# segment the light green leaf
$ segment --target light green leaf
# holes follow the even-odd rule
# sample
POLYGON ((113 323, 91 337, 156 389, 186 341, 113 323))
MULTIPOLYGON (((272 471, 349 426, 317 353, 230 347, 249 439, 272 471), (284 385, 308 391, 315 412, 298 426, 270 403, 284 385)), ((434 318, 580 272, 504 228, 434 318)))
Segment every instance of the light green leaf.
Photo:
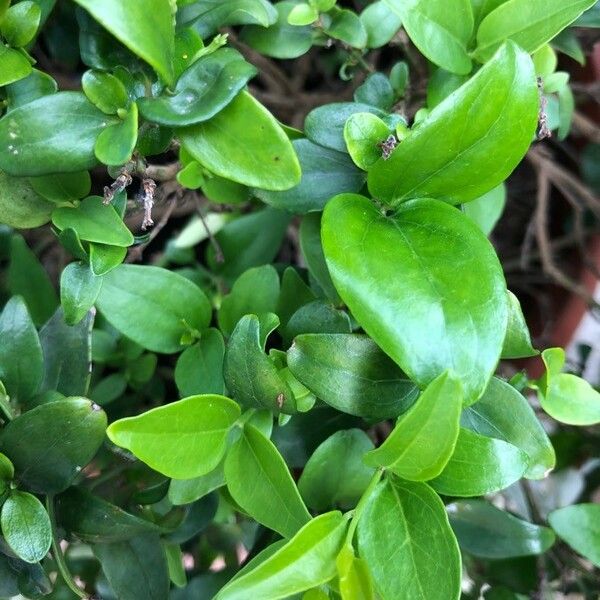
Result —
POLYGON ((540 353, 532 346, 529 330, 522 311, 519 300, 512 292, 508 291, 508 304, 509 308, 507 329, 504 341, 501 358, 505 359, 512 358, 522 358, 536 355, 540 353))
POLYGON ((366 561, 356 557, 352 545, 345 545, 336 559, 336 564, 338 573, 340 594, 343 600, 374 600, 373 582, 366 561))
POLYGON ((153 409, 135 417, 130 417, 116 421, 109 426, 107 433, 110 440, 118 446, 128 449, 137 457, 155 470, 171 478, 189 479, 203 475, 213 470, 223 457, 229 432, 240 415, 239 405, 224 396, 207 394, 194 396, 153 409))
POLYGON ((385 141, 390 134, 390 128, 377 116, 370 113, 354 113, 346 122, 344 129, 344 138, 350 155, 355 164, 362 169, 367 170, 381 158, 382 154, 382 150, 380 144, 385 141))
POLYGON ((322 226, 323 244, 329 270, 338 291, 359 323, 383 350, 420 386, 425 386, 447 369, 452 369, 463 385, 465 404, 471 404, 481 396, 498 362, 505 331, 507 315, 506 287, 501 268, 492 246, 473 223, 453 207, 437 200, 421 199, 406 203, 391 217, 384 216, 370 200, 361 196, 347 194, 338 196, 326 206, 322 226), (462 285, 455 285, 458 277, 462 285))
POLYGON ((83 74, 81 82, 83 90, 88 99, 98 108, 103 112, 107 114, 116 114, 119 109, 127 109, 130 101, 126 87, 117 77, 109 73, 98 70, 88 70, 83 74))
POLYGON ((533 138, 538 119, 539 99, 533 64, 529 56, 510 41, 477 74, 432 110, 394 151, 388 160, 380 160, 370 170, 368 180, 369 189, 374 197, 393 207, 410 198, 430 196, 456 204, 476 199, 506 179, 524 156, 533 138))
MULTIPOLYGON (((506 201, 506 188, 503 183, 480 197, 463 205, 463 210, 479 227, 485 235, 489 236, 503 213, 506 201)), ((509 320, 512 313, 509 310, 509 320)))
POLYGON ((384 600, 456 600, 460 597, 461 561, 458 545, 449 524, 444 505, 436 494, 424 483, 404 481, 394 477, 378 485, 367 503, 358 523, 358 539, 360 556, 367 562, 374 580, 375 588, 384 600))
POLYGON ((211 306, 204 293, 195 284, 178 274, 159 267, 132 265, 119 265, 104 276, 102 288, 97 300, 97 306, 111 324, 134 341, 146 348, 155 352, 172 353, 182 350, 181 337, 192 330, 200 332, 208 326, 211 318, 211 306))
POLYGON ((318 19, 319 13, 317 9, 310 5, 305 3, 301 3, 294 6, 288 15, 287 20, 290 25, 299 26, 309 25, 318 19))
POLYGON ((27 77, 33 71, 30 63, 22 52, 6 46, 0 42, 0 86, 5 86, 22 80, 27 77))
POLYGON ((181 130, 180 134, 183 145, 193 157, 215 174, 248 186, 271 190, 283 190, 291 188, 300 181, 301 172, 299 163, 292 146, 284 131, 269 111, 265 108, 247 92, 243 91, 219 113, 209 120, 181 130))
POLYGON ((125 4, 119 0, 75 0, 78 4, 88 11, 92 16, 98 22, 134 53, 151 65, 161 76, 167 84, 173 83, 174 29, 174 16, 172 12, 172 6, 169 0, 128 0, 125 4))
POLYGON ((91 271, 89 265, 75 262, 66 266, 62 272, 60 281, 61 301, 65 322, 69 325, 73 325, 81 321, 93 305, 100 291, 102 283, 102 279, 94 275, 91 271))
POLYGON ((366 464, 376 467, 384 467, 404 479, 415 481, 426 481, 439 475, 447 464, 453 452, 459 432, 459 423, 462 404, 462 392, 460 382, 447 371, 430 383, 417 401, 405 414, 400 417, 394 429, 381 446, 365 455, 366 464))
POLYGON ((362 22, 357 15, 352 10, 342 9, 334 12, 332 18, 325 20, 324 31, 328 36, 341 41, 352 47, 361 49, 366 47, 368 38, 367 33, 362 22))
POLYGON ((212 471, 204 475, 191 479, 182 480, 176 479, 172 479, 169 486, 168 495, 169 500, 175 505, 183 505, 192 503, 206 496, 211 492, 225 485, 224 466, 224 460, 212 471))
POLYGON ((0 32, 9 46, 17 48, 26 46, 34 37, 40 23, 41 13, 40 6, 35 2, 26 0, 21 2, 14 4, 8 9, 0 21, 0 32))
POLYGON ((401 17, 389 7, 384 0, 380 0, 368 4, 359 16, 361 22, 367 34, 367 48, 378 48, 383 46, 391 40, 401 27, 401 17))
POLYGON ((576 551, 592 562, 595 566, 600 567, 600 504, 577 504, 570 506, 564 507, 554 511, 548 517, 549 523, 558 535, 562 539, 576 551))
POLYGON ((99 134, 94 147, 94 151, 97 159, 104 164, 111 166, 117 166, 122 165, 130 160, 137 141, 138 131, 138 111, 137 104, 133 103, 123 120, 106 128, 99 134))
POLYGON ((284 537, 291 538, 310 520, 310 516, 301 498, 295 483, 284 460, 271 441, 252 425, 246 424, 240 437, 229 449, 225 461, 225 478, 229 492, 237 504, 255 520, 279 533, 284 537))
POLYGON ((89 243, 89 259, 91 272, 97 276, 101 276, 107 273, 121 264, 125 258, 127 253, 126 247, 95 243, 89 243))

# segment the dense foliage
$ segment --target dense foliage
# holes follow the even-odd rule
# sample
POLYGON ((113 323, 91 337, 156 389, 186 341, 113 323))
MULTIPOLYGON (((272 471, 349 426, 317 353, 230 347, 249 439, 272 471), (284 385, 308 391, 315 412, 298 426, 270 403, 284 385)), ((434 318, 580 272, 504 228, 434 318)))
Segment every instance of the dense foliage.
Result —
POLYGON ((541 352, 546 374, 534 380, 521 373, 509 381, 501 377, 500 360, 536 356, 518 298, 508 290, 502 267, 488 236, 504 207, 505 181, 539 138, 568 136, 574 107, 568 72, 557 71, 557 50, 579 58, 582 53, 570 24, 600 26, 600 9, 594 0, 382 0, 371 2, 231 0, 0 0, 0 351, 0 597, 49 598, 275 600, 373 600, 549 597, 575 590, 591 596, 600 589, 600 510, 580 472, 569 468, 573 445, 599 439, 600 395, 588 382, 565 369, 565 351, 552 347, 541 352), (325 71, 353 92, 353 101, 323 101, 308 114, 301 130, 278 121, 266 107, 269 91, 250 92, 255 77, 279 78, 271 59, 280 60, 292 79, 307 54, 316 54, 325 71), (48 272, 37 260, 44 244, 60 249, 48 272), (555 500, 551 492, 574 471, 579 477, 555 500), (426 85, 417 111, 408 111, 408 96, 426 85), (168 222, 182 206, 189 219, 182 229, 168 222), (149 244, 163 244, 152 265, 143 262, 149 244), (370 61, 375 54, 388 57, 378 72, 370 61))

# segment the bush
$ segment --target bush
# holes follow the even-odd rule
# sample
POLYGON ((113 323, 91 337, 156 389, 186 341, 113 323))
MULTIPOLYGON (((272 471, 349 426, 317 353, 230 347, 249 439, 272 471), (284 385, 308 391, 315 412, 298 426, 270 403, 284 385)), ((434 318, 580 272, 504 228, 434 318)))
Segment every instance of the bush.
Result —
POLYGON ((535 380, 520 372, 507 382, 503 360, 537 356, 519 301, 510 291, 489 235, 504 208, 507 179, 527 153, 542 176, 550 158, 536 146, 539 138, 568 136, 575 104, 567 72, 557 70, 557 50, 579 59, 584 55, 570 24, 599 26, 595 0, 383 0, 371 2, 232 0, 26 0, 0 3, 0 260, 0 411, 0 597, 257 600, 514 598, 600 589, 600 505, 592 503, 598 467, 588 462, 589 483, 575 466, 582 446, 597 458, 600 395, 587 381, 564 369, 565 351, 550 347, 541 353, 546 372, 535 380), (559 502, 546 497, 567 477, 559 502), (309 111, 302 126, 294 107, 300 103, 309 111))

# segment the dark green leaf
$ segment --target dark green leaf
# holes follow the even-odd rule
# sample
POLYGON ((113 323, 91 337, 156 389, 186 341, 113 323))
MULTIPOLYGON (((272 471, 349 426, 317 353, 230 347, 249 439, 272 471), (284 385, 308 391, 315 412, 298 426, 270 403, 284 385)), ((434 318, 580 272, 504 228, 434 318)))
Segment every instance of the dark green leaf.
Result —
POLYGON ((316 299, 315 295, 298 273, 293 267, 287 267, 283 274, 281 284, 281 289, 277 304, 277 308, 274 312, 280 317, 282 325, 285 326, 293 314, 302 306, 316 299))
POLYGON ((43 225, 49 221, 54 205, 45 200, 26 179, 19 177, 13 177, 0 170, 0 222, 14 228, 31 228, 43 225))
POLYGON ((67 325, 73 325, 81 321, 93 305, 100 291, 102 283, 102 279, 94 275, 91 271, 89 265, 81 263, 69 263, 62 272, 60 284, 61 294, 61 303, 63 310, 64 318, 67 325))
POLYGON ((554 511, 548 517, 551 526, 561 538, 575 550, 591 561, 595 566, 600 567, 600 504, 577 504, 571 506, 567 506, 554 511))
POLYGON ((30 178, 30 184, 36 192, 48 200, 55 203, 64 202, 73 202, 89 195, 91 187, 91 179, 88 171, 82 171, 73 173, 62 173, 30 178))
POLYGON ((325 21, 324 32, 331 37, 339 40, 352 47, 361 49, 366 47, 367 43, 367 33, 361 21, 356 14, 350 10, 342 9, 334 12, 330 20, 325 21))

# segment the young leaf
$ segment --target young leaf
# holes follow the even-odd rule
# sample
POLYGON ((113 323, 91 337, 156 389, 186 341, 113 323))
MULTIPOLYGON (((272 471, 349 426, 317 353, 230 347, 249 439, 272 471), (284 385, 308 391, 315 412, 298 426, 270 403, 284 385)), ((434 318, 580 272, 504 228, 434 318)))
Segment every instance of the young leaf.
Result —
POLYGON ((392 11, 389 5, 383 0, 378 0, 367 5, 361 13, 359 17, 364 28, 367 33, 367 48, 378 48, 383 46, 391 40, 401 27, 401 18, 396 12, 392 11))
POLYGON ((36 493, 54 494, 66 489, 80 472, 93 458, 103 441, 106 427, 106 415, 100 408, 85 398, 71 398, 40 405, 22 414, 6 425, 0 433, 0 449, 14 464, 17 477, 20 482, 36 493))
POLYGON ((458 545, 449 524, 444 506, 439 497, 424 483, 404 481, 394 477, 376 486, 358 522, 358 539, 360 556, 368 563, 376 587, 383 600, 456 600, 460 597, 461 561, 458 545))
POLYGON ((368 569, 367 563, 362 559, 356 557, 352 545, 346 544, 342 549, 336 560, 339 582, 340 594, 343 600, 375 600, 372 578, 368 569))
POLYGON ((247 600, 251 597, 267 600, 280 600, 322 584, 334 577, 336 572, 336 557, 342 548, 347 522, 338 511, 323 514, 311 520, 288 542, 257 566, 227 584, 216 596, 214 600, 247 600))
POLYGON ((420 386, 425 386, 447 369, 452 369, 463 385, 465 404, 471 404, 481 396, 498 362, 506 327, 507 313, 506 285, 499 262, 490 243, 472 222, 454 208, 438 200, 422 199, 406 203, 391 217, 384 216, 369 199, 355 195, 340 195, 329 202, 324 213, 322 227, 323 244, 328 267, 338 291, 359 323, 381 348, 420 386), (457 276, 462 284, 456 287, 457 276))
POLYGON ((291 143, 278 123, 270 113, 247 92, 243 91, 220 112, 208 121, 191 126, 181 130, 180 135, 183 145, 193 157, 215 174, 242 184, 268 190, 283 190, 291 188, 300 181, 301 172, 299 164, 291 143))
POLYGON ((538 121, 539 99, 533 64, 529 56, 509 41, 478 73, 434 109, 393 152, 388 160, 380 160, 369 170, 368 183, 372 195, 393 208, 408 199, 428 196, 445 200, 454 204, 476 199, 506 179, 524 156, 533 138, 538 121))
POLYGON ((41 502, 34 496, 26 492, 12 490, 2 506, 0 517, 0 522, 3 536, 10 549, 21 559, 28 563, 36 563, 42 560, 49 550, 52 540, 52 533, 50 519, 41 502))
POLYGON ((414 402, 418 394, 417 388, 368 336, 356 334, 306 334, 297 336, 287 354, 288 365, 293 374, 322 400, 342 412, 378 421, 396 417, 406 411, 414 402))
POLYGON ((94 275, 91 271, 89 265, 75 262, 66 266, 61 275, 60 287, 61 291, 61 304, 63 308, 64 319, 67 325, 73 325, 81 321, 93 305, 100 291, 102 283, 102 279, 94 275))
POLYGON ((495 492, 506 488, 522 477, 528 467, 528 457, 523 451, 509 443, 501 440, 483 436, 466 429, 461 428, 454 452, 441 474, 430 482, 431 486, 440 494, 463 497, 478 496, 495 492))
POLYGON ((257 428, 247 424, 244 428, 242 436, 229 449, 225 461, 225 478, 229 492, 239 506, 258 522, 280 533, 283 537, 290 538, 296 534, 301 527, 310 521, 310 516, 302 500, 285 462, 273 444, 257 428))
POLYGON ((112 423, 107 430, 108 437, 115 444, 129 450, 137 457, 155 470, 171 478, 190 479, 210 472, 217 466, 224 454, 229 432, 240 415, 239 405, 224 396, 205 394, 191 397, 150 410, 138 416, 121 419, 112 423))
POLYGON ((38 227, 48 222, 55 206, 43 198, 25 178, 11 176, 0 170, 0 222, 12 227, 24 229, 38 227))
POLYGON ((130 102, 127 90, 124 84, 115 76, 99 70, 89 70, 83 74, 81 82, 83 90, 89 100, 98 108, 103 112, 107 114, 116 114, 119 109, 126 109, 130 102))
POLYGON ((6 42, 10 46, 17 48, 26 46, 34 37, 40 23, 41 12, 40 7, 36 2, 25 0, 10 7, 6 12, 0 21, 0 31, 6 42))
POLYGON ((557 509, 551 513, 548 518, 550 524, 560 538, 575 550, 592 562, 595 566, 600 567, 600 504, 577 504, 557 509))
POLYGON ((539 353, 532 345, 529 331, 518 299, 512 292, 508 291, 508 304, 509 308, 507 329, 504 341, 501 358, 505 359, 510 358, 521 358, 538 355, 539 353))
POLYGON ((21 81, 29 75, 32 71, 31 65, 22 52, 6 46, 0 43, 0 85, 4 86, 21 81))
POLYGON ((482 500, 463 500, 451 504, 447 508, 451 525, 457 537, 461 549, 475 556, 492 559, 500 559, 521 556, 544 554, 555 542, 555 536, 552 530, 546 527, 536 525, 515 517, 482 500))
MULTIPOLYGON (((463 210, 479 227, 486 236, 489 236, 503 213, 506 201, 506 186, 501 184, 482 196, 463 205, 463 210)), ((511 313, 509 310, 509 322, 511 313)), ((509 301, 509 307, 511 306, 509 301)))
POLYGON ((91 272, 98 277, 104 275, 120 265, 126 257, 127 251, 126 247, 103 244, 93 242, 89 244, 89 260, 91 272))
POLYGON ((97 300, 98 308, 113 326, 143 347, 156 352, 173 353, 182 349, 182 336, 192 330, 200 332, 208 326, 211 316, 211 305, 202 290, 182 276, 162 268, 150 266, 128 265, 121 265, 104 275, 102 288, 97 300))
POLYGON ((460 382, 449 373, 445 372, 429 384, 418 400, 405 414, 400 417, 394 429, 380 447, 366 454, 365 459, 366 464, 376 467, 384 467, 404 479, 415 481, 426 481, 439 475, 447 464, 453 452, 459 432, 459 423, 462 404, 462 392, 460 382))
POLYGON ((400 17, 404 28, 413 42, 425 56, 435 64, 449 71, 459 74, 467 74, 471 71, 472 65, 471 60, 467 52, 467 45, 470 40, 473 29, 473 15, 470 0, 385 0, 389 7, 400 17))
POLYGON ((78 4, 88 11, 91 15, 97 21, 129 49, 148 63, 158 72, 167 84, 173 83, 174 30, 171 3, 167 0, 129 0, 124 4, 118 0, 75 0, 78 4))
POLYGON ((370 113, 354 113, 346 122, 344 129, 344 137, 348 151, 352 159, 357 166, 362 169, 367 170, 381 158, 382 153, 381 144, 390 134, 390 130, 386 123, 377 116, 370 113))
POLYGON ((138 131, 138 113, 137 104, 133 103, 123 120, 106 128, 99 134, 94 147, 94 152, 97 159, 105 165, 114 166, 122 165, 130 160, 137 141, 138 131))

